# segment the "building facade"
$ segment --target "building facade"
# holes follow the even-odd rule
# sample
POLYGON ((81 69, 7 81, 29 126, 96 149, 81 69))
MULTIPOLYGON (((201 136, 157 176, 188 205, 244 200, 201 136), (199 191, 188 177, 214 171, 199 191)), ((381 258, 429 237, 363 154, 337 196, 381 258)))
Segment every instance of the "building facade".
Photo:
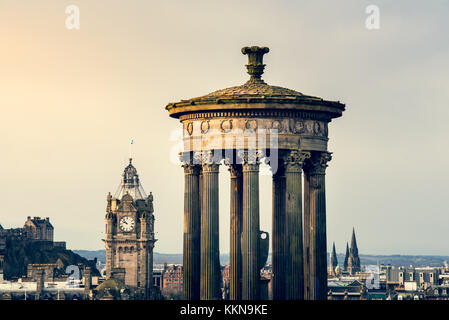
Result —
POLYGON ((29 215, 24 225, 24 231, 26 234, 28 239, 34 240, 38 240, 49 241, 53 242, 54 236, 54 228, 50 221, 49 217, 43 218, 37 217, 31 218, 29 215))

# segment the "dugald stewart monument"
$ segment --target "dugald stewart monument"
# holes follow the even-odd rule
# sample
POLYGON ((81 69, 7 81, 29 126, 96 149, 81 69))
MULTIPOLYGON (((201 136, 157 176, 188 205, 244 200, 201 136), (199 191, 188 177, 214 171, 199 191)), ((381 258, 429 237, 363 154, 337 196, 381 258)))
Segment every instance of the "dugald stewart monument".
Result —
POLYGON ((183 151, 180 158, 183 163, 185 184, 184 199, 184 228, 183 261, 184 271, 183 294, 186 300, 209 300, 220 299, 219 218, 219 166, 223 164, 229 167, 231 183, 230 216, 230 299, 256 300, 261 298, 266 286, 260 275, 260 270, 265 264, 268 254, 268 240, 272 240, 272 291, 274 300, 323 300, 327 298, 327 262, 326 227, 325 172, 332 155, 328 150, 328 127, 332 119, 341 117, 346 105, 339 102, 329 101, 292 90, 267 84, 262 78, 264 70, 263 56, 270 51, 267 47, 243 47, 242 53, 248 56, 247 71, 251 78, 242 85, 216 91, 206 95, 168 104, 166 108, 172 118, 179 119, 183 127, 183 151), (266 162, 271 168, 273 182, 272 235, 260 230, 259 215, 259 165, 266 162))

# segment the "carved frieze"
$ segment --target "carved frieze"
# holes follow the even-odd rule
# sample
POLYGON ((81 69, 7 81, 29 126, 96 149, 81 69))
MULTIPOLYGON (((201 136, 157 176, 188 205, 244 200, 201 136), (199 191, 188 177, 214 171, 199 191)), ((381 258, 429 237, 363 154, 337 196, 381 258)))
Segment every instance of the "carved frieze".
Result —
MULTIPOLYGON (((186 121, 184 125, 184 151, 194 151, 218 149, 226 149, 249 145, 251 139, 256 139, 263 144, 276 141, 279 148, 284 149, 298 149, 322 151, 326 151, 327 147, 327 122, 315 120, 307 119, 269 118, 232 118, 228 119, 224 118, 215 119, 186 121)), ((266 147, 258 147, 258 143, 253 146, 263 149, 266 147)))

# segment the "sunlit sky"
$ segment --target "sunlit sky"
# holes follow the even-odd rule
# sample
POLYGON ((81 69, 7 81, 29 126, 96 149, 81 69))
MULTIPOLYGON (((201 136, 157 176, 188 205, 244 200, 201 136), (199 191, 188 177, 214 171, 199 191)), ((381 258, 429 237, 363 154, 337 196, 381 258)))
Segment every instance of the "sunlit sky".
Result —
MULTIPOLYGON (((107 192, 116 190, 130 153, 129 142, 135 140, 131 152, 146 193, 153 191, 158 242, 154 251, 168 253, 182 253, 183 193, 183 169, 169 159, 176 143, 171 137, 180 124, 167 116, 166 103, 202 95, 215 90, 244 83, 248 77, 245 70, 246 58, 239 50, 245 45, 267 45, 265 82, 347 104, 343 117, 331 122, 329 148, 334 154, 326 175, 328 249, 335 240, 338 252, 343 252, 355 226, 360 254, 449 254, 447 235, 449 231, 448 187, 449 87, 449 44, 447 40, 449 5, 447 1, 273 1, 254 0, 242 1, 54 0, 0 0, 0 177, 0 222, 5 228, 22 226, 27 216, 48 216, 55 227, 55 240, 64 240, 71 249, 102 249, 107 192), (80 8, 80 30, 67 30, 65 7, 73 3, 80 8), (380 30, 365 29, 366 8, 371 3, 380 8, 380 30)), ((220 246, 222 253, 229 250, 229 174, 223 166, 220 178, 220 246)), ((261 175, 261 229, 271 231, 271 178, 261 175)))

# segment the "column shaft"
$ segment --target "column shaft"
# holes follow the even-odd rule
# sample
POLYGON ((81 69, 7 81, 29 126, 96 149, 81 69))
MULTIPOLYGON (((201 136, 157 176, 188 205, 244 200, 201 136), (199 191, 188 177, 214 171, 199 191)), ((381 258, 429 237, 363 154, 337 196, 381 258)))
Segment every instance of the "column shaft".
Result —
POLYGON ((310 298, 310 243, 309 238, 310 234, 309 229, 310 231, 310 209, 309 202, 310 204, 309 195, 309 185, 308 176, 304 173, 304 199, 303 210, 304 219, 303 217, 304 223, 304 233, 303 237, 304 239, 304 243, 303 248, 304 252, 304 299, 309 300, 310 298))
POLYGON ((286 210, 286 218, 288 249, 287 270, 287 299, 292 300, 296 300, 303 299, 303 290, 304 286, 303 275, 303 259, 302 236, 302 225, 301 172, 290 172, 286 171, 286 198, 285 202, 286 210))
POLYGON ((272 269, 273 273, 272 284, 273 300, 285 300, 286 284, 286 249, 285 197, 285 174, 282 167, 278 166, 278 171, 273 176, 273 182, 272 221, 272 269))
POLYGON ((202 300, 215 300, 220 298, 220 288, 219 284, 220 278, 219 243, 219 187, 218 183, 219 179, 219 164, 203 164, 202 177, 202 193, 201 216, 201 286, 200 295, 202 300))
POLYGON ((326 228, 326 211, 325 188, 325 170, 327 163, 331 158, 330 153, 324 152, 317 152, 312 155, 312 157, 305 167, 305 174, 308 186, 308 197, 307 197, 310 215, 307 229, 309 240, 309 280, 310 284, 309 291, 309 299, 314 300, 327 300, 327 251, 326 228))
POLYGON ((259 283, 260 279, 259 264, 259 223, 259 164, 243 164, 243 219, 242 242, 242 257, 243 261, 242 278, 242 300, 255 300, 259 299, 259 283))
POLYGON ((184 270, 183 279, 183 296, 185 300, 198 300, 200 297, 200 232, 201 220, 199 200, 199 178, 200 168, 196 165, 184 165, 185 175, 184 208, 184 221, 183 266, 184 270))
POLYGON ((243 187, 242 172, 242 166, 235 164, 236 165, 230 164, 231 181, 230 192, 231 198, 230 211, 231 209, 230 218, 230 276, 230 300, 240 300, 242 297, 242 262, 241 239, 242 233, 243 195, 242 191, 243 187))
POLYGON ((302 184, 301 177, 303 161, 310 156, 310 154, 295 150, 287 154, 284 159, 286 188, 285 197, 287 248, 288 257, 287 260, 287 277, 286 281, 287 285, 286 299, 293 300, 300 300, 304 299, 304 284, 303 233, 302 210, 302 184))

